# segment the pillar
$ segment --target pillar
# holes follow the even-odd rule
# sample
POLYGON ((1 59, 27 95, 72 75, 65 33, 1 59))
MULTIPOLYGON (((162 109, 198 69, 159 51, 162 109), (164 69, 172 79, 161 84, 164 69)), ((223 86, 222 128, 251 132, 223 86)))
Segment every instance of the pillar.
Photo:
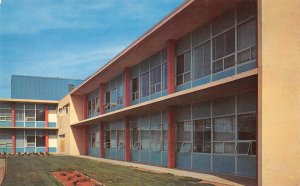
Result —
POLYGON ((176 108, 172 106, 169 106, 168 111, 168 168, 175 168, 176 162, 176 153, 175 149, 176 145, 175 132, 176 131, 175 128, 176 125, 175 124, 176 108))
POLYGON ((173 40, 168 40, 167 43, 167 72, 168 90, 168 94, 171 94, 175 92, 175 41, 173 40))
POLYGON ((104 99, 105 89, 104 91, 105 87, 105 84, 100 84, 100 96, 99 100, 100 114, 99 112, 100 115, 104 114, 104 99))
POLYGON ((104 158, 105 154, 104 144, 105 140, 104 136, 105 134, 104 124, 102 121, 100 124, 100 158, 104 158))
POLYGON ((125 161, 129 161, 131 160, 130 153, 131 155, 130 150, 130 127, 129 118, 127 117, 125 117, 125 161))
MULTIPOLYGON (((14 143, 16 143, 15 138, 15 129, 12 129, 12 153, 15 153, 16 148, 16 144, 14 143)), ((15 105, 16 104, 12 103, 12 127, 15 127, 15 105)))
POLYGON ((126 67, 124 70, 124 97, 125 107, 131 106, 130 105, 130 68, 126 67))
MULTIPOLYGON (((46 128, 45 135, 45 152, 48 153, 49 151, 48 152, 49 146, 49 140, 48 131, 46 128)), ((48 116, 48 107, 49 106, 45 105, 45 127, 48 128, 49 121, 48 116)))
POLYGON ((83 120, 87 119, 87 96, 85 93, 83 96, 83 120))
POLYGON ((87 155, 87 126, 86 125, 81 128, 83 128, 82 132, 83 130, 83 155, 87 155))

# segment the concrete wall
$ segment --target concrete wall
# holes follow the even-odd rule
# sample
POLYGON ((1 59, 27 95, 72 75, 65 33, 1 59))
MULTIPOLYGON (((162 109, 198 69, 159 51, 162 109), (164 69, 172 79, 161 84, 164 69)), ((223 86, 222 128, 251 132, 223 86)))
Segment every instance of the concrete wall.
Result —
POLYGON ((284 1, 280 0, 258 0, 258 16, 259 22, 258 26, 259 76, 258 125, 259 151, 258 168, 258 175, 259 185, 300 185, 300 94, 300 75, 299 71, 300 67, 300 10, 300 0, 294 0, 284 1))

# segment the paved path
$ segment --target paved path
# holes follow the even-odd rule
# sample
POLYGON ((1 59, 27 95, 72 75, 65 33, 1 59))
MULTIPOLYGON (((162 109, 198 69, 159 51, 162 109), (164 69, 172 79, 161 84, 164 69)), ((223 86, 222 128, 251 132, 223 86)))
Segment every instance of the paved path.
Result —
POLYGON ((220 185, 240 186, 244 185, 251 186, 256 186, 257 184, 256 180, 255 179, 240 177, 224 175, 214 174, 210 174, 195 172, 180 170, 176 169, 172 169, 161 167, 142 164, 129 162, 114 160, 99 158, 87 156, 83 156, 79 155, 80 156, 75 156, 77 157, 91 159, 98 161, 107 163, 136 168, 140 170, 150 171, 158 173, 169 173, 178 176, 182 176, 195 178, 203 180, 207 182, 210 182, 216 184, 214 185, 222 186, 220 185))
POLYGON ((5 173, 5 159, 0 159, 0 184, 1 186, 5 173))

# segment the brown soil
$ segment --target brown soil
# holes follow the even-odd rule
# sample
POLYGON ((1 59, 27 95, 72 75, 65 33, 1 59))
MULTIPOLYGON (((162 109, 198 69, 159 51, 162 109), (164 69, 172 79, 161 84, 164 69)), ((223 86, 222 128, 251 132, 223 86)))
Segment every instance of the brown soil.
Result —
POLYGON ((76 171, 58 171, 52 173, 55 178, 56 179, 65 186, 98 186, 103 185, 95 180, 84 175, 76 171))

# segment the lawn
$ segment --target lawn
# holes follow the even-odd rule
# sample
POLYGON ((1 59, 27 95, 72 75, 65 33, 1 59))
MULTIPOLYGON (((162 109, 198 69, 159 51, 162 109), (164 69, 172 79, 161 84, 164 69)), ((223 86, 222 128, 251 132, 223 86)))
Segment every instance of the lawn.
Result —
POLYGON ((8 158, 8 171, 2 183, 3 186, 14 185, 26 185, 30 186, 37 185, 35 186, 48 185, 60 185, 51 175, 51 171, 64 170, 68 170, 66 171, 74 170, 78 171, 108 186, 111 185, 152 185, 194 185, 211 186, 211 184, 202 184, 198 182, 202 180, 192 178, 175 176, 170 174, 161 174, 145 171, 138 170, 133 168, 109 164, 92 160, 69 156, 12 156, 8 158))

